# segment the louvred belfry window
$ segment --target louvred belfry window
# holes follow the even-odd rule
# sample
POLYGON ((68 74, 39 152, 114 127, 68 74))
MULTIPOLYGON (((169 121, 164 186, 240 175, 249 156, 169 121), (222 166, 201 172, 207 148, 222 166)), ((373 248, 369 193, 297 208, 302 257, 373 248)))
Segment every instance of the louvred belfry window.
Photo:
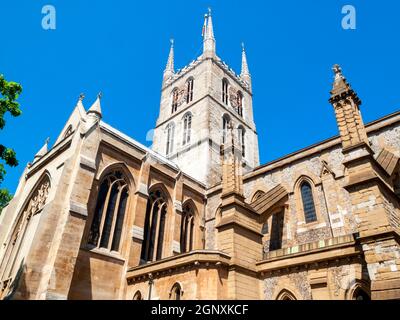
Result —
POLYGON ((195 79, 191 78, 187 81, 187 89, 186 98, 186 102, 189 103, 193 101, 193 96, 194 84, 194 80, 195 79))
POLYGON ((182 144, 185 145, 190 143, 191 137, 192 118, 192 115, 189 113, 184 117, 183 122, 183 140, 182 144))

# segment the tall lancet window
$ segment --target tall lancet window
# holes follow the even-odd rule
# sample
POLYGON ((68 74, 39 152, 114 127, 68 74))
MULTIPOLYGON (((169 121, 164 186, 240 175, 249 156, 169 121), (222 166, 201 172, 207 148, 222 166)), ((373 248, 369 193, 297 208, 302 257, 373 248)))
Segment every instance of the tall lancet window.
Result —
POLYGON ((175 125, 172 123, 170 123, 167 127, 166 131, 167 135, 166 151, 166 155, 170 155, 173 151, 174 143, 175 125))
POLYGON ((177 111, 178 105, 179 96, 179 92, 178 88, 175 88, 172 93, 172 108, 171 113, 175 113, 177 111))
POLYGON ((121 171, 115 171, 106 176, 100 186, 96 207, 90 231, 89 233, 88 244, 96 247, 103 248, 116 252, 120 251, 121 239, 124 222, 127 203, 129 193, 127 180, 124 176, 121 171))
POLYGON ((242 117, 243 115, 243 94, 239 91, 238 90, 237 97, 237 109, 238 115, 242 117))
POLYGON ((244 130, 243 126, 239 126, 238 129, 238 135, 240 142, 241 151, 242 157, 245 157, 246 155, 245 136, 245 128, 244 130))
POLYGON ((229 128, 230 120, 229 116, 228 115, 224 115, 223 118, 223 122, 222 139, 222 144, 228 143, 227 142, 227 133, 229 128))
POLYGON ((144 239, 141 252, 141 263, 146 263, 152 261, 158 260, 162 258, 164 241, 167 210, 167 204, 168 204, 166 196, 159 189, 154 191, 150 192, 146 211, 144 235, 144 239))
POLYGON ((283 210, 274 214, 272 217, 271 233, 270 238, 269 251, 271 251, 278 250, 282 248, 283 235, 284 223, 284 212, 283 210))
POLYGON ((181 253, 189 252, 193 250, 194 232, 194 210, 192 206, 193 205, 187 204, 183 209, 182 217, 181 222, 181 234, 180 241, 181 253))
POLYGON ((185 145, 190 143, 191 137, 192 118, 192 117, 191 113, 189 113, 185 115, 183 119, 183 140, 182 144, 185 145))
POLYGON ((228 90, 229 84, 227 79, 223 79, 222 82, 222 102, 226 105, 228 105, 228 98, 229 100, 228 90))
POLYGON ((302 199, 305 218, 306 223, 308 223, 316 221, 317 219, 315 207, 311 184, 306 181, 304 181, 301 185, 300 190, 301 188, 301 193, 302 199))
POLYGON ((186 102, 189 103, 193 101, 193 96, 194 84, 194 80, 195 79, 191 78, 187 81, 187 87, 186 102))

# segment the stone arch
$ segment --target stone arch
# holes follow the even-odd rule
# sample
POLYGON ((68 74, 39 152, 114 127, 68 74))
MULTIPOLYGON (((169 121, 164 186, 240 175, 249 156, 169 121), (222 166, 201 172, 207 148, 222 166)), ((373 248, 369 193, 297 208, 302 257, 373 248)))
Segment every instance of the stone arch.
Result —
POLYGON ((286 289, 284 289, 280 291, 276 298, 276 300, 298 300, 294 294, 290 291, 286 289))
POLYGON ((140 290, 137 290, 134 295, 133 298, 133 300, 144 300, 143 297, 143 296, 140 290))
POLYGON ((273 293, 271 297, 272 300, 284 300, 284 298, 291 298, 291 300, 303 300, 303 296, 302 296, 297 288, 290 281, 290 283, 282 279, 279 281, 278 279, 278 283, 277 285, 273 291, 273 293))
POLYGON ((101 182, 107 174, 108 175, 111 171, 121 170, 123 174, 127 177, 130 190, 135 190, 136 186, 136 183, 134 177, 126 164, 126 163, 119 161, 121 162, 115 162, 106 166, 99 172, 98 173, 96 177, 97 183, 101 182))
POLYGON ((180 282, 176 282, 172 287, 169 293, 169 299, 172 300, 181 300, 182 297, 184 292, 183 289, 183 288, 180 282))
POLYGON ((307 170, 304 170, 300 173, 296 174, 294 181, 295 181, 291 189, 292 193, 296 192, 303 181, 307 181, 314 186, 316 186, 322 183, 321 179, 318 176, 311 172, 307 170))
POLYGON ((355 280, 357 281, 346 290, 345 295, 346 300, 370 300, 371 298, 370 286, 368 282, 364 280, 355 280))

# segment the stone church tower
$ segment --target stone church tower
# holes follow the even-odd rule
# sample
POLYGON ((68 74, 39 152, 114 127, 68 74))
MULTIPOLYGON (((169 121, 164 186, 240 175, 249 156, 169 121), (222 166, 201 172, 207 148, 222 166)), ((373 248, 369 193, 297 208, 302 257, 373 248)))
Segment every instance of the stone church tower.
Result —
POLYGON ((216 40, 214 34, 211 11, 205 18, 205 24, 203 32, 203 52, 201 56, 182 69, 176 72, 174 68, 174 42, 171 43, 171 48, 163 79, 159 117, 157 121, 154 136, 153 150, 174 162, 185 172, 206 185, 212 186, 221 181, 222 175, 220 156, 222 148, 226 147, 227 130, 229 124, 233 125, 237 145, 242 149, 242 162, 245 172, 259 165, 258 138, 253 116, 251 76, 250 75, 245 51, 243 45, 241 75, 236 75, 216 54, 216 40))

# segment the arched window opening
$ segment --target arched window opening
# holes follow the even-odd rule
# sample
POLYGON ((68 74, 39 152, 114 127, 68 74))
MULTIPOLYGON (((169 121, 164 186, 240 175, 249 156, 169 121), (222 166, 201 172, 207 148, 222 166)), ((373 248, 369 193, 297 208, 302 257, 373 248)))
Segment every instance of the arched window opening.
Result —
POLYGON ((238 115, 242 117, 243 115, 243 94, 239 91, 238 90, 237 97, 237 109, 238 115))
POLYGON ((65 138, 69 137, 72 133, 73 132, 73 128, 72 125, 69 125, 64 134, 64 138, 65 138))
POLYGON ((293 300, 297 300, 295 296, 290 292, 286 290, 282 290, 280 294, 278 295, 277 300, 283 300, 288 301, 293 300))
POLYGON ((229 84, 227 79, 223 79, 222 82, 222 102, 226 105, 228 105, 228 98, 229 100, 228 90, 229 84))
POLYGON ((0 262, 0 297, 4 297, 12 293, 14 280, 18 276, 19 272, 23 268, 26 255, 28 252, 34 236, 39 217, 38 216, 46 205, 50 189, 50 179, 48 175, 45 175, 39 182, 36 188, 32 193, 22 210, 17 219, 11 235, 7 238, 5 251, 2 259, 0 262))
POLYGON ((140 291, 137 291, 133 297, 133 300, 143 300, 143 299, 142 295, 140 291))
POLYGON ((181 253, 189 252, 193 250, 194 230, 194 210, 192 206, 190 205, 186 205, 183 209, 182 217, 181 222, 181 234, 180 241, 181 253))
POLYGON ((175 88, 172 93, 172 109, 171 113, 172 113, 176 112, 178 107, 179 101, 179 92, 178 88, 175 88))
POLYGON ((173 300, 181 300, 181 297, 183 293, 181 286, 179 283, 175 283, 177 284, 174 284, 171 290, 170 295, 170 299, 173 300))
POLYGON ((283 210, 281 211, 276 213, 272 216, 271 233, 270 239, 269 250, 270 251, 278 250, 282 248, 283 233, 284 221, 284 212, 283 210))
POLYGON ((166 151, 166 155, 170 155, 173 151, 174 145, 174 141, 175 125, 172 123, 167 126, 167 138, 166 151))
POLYGON ((100 186, 94 215, 88 238, 88 244, 93 246, 118 252, 120 249, 121 239, 129 192, 127 180, 124 176, 121 171, 117 170, 107 175, 103 180, 100 186))
POLYGON ((167 200, 164 194, 159 190, 150 192, 146 212, 145 222, 144 239, 141 252, 141 263, 145 263, 161 259, 163 254, 163 246, 164 242, 167 207, 167 200))
POLYGON ((305 219, 306 223, 308 223, 316 221, 317 219, 315 207, 311 184, 306 181, 304 181, 301 185, 300 190, 301 188, 301 194, 305 219))
POLYGON ((246 154, 245 137, 245 129, 241 126, 239 126, 238 131, 238 132, 240 143, 242 157, 244 158, 246 154))
POLYGON ((227 139, 227 134, 230 124, 230 120, 229 116, 225 115, 223 117, 223 122, 222 139, 222 144, 225 144, 227 139))
POLYGON ((189 103, 193 101, 193 94, 194 84, 194 80, 195 79, 191 78, 187 81, 187 87, 186 102, 189 103))
POLYGON ((183 120, 183 145, 189 144, 191 139, 191 134, 192 120, 192 116, 190 113, 186 115, 185 116, 183 120))
POLYGON ((370 301, 371 299, 369 295, 360 287, 359 287, 354 291, 353 296, 353 300, 359 300, 370 301))

